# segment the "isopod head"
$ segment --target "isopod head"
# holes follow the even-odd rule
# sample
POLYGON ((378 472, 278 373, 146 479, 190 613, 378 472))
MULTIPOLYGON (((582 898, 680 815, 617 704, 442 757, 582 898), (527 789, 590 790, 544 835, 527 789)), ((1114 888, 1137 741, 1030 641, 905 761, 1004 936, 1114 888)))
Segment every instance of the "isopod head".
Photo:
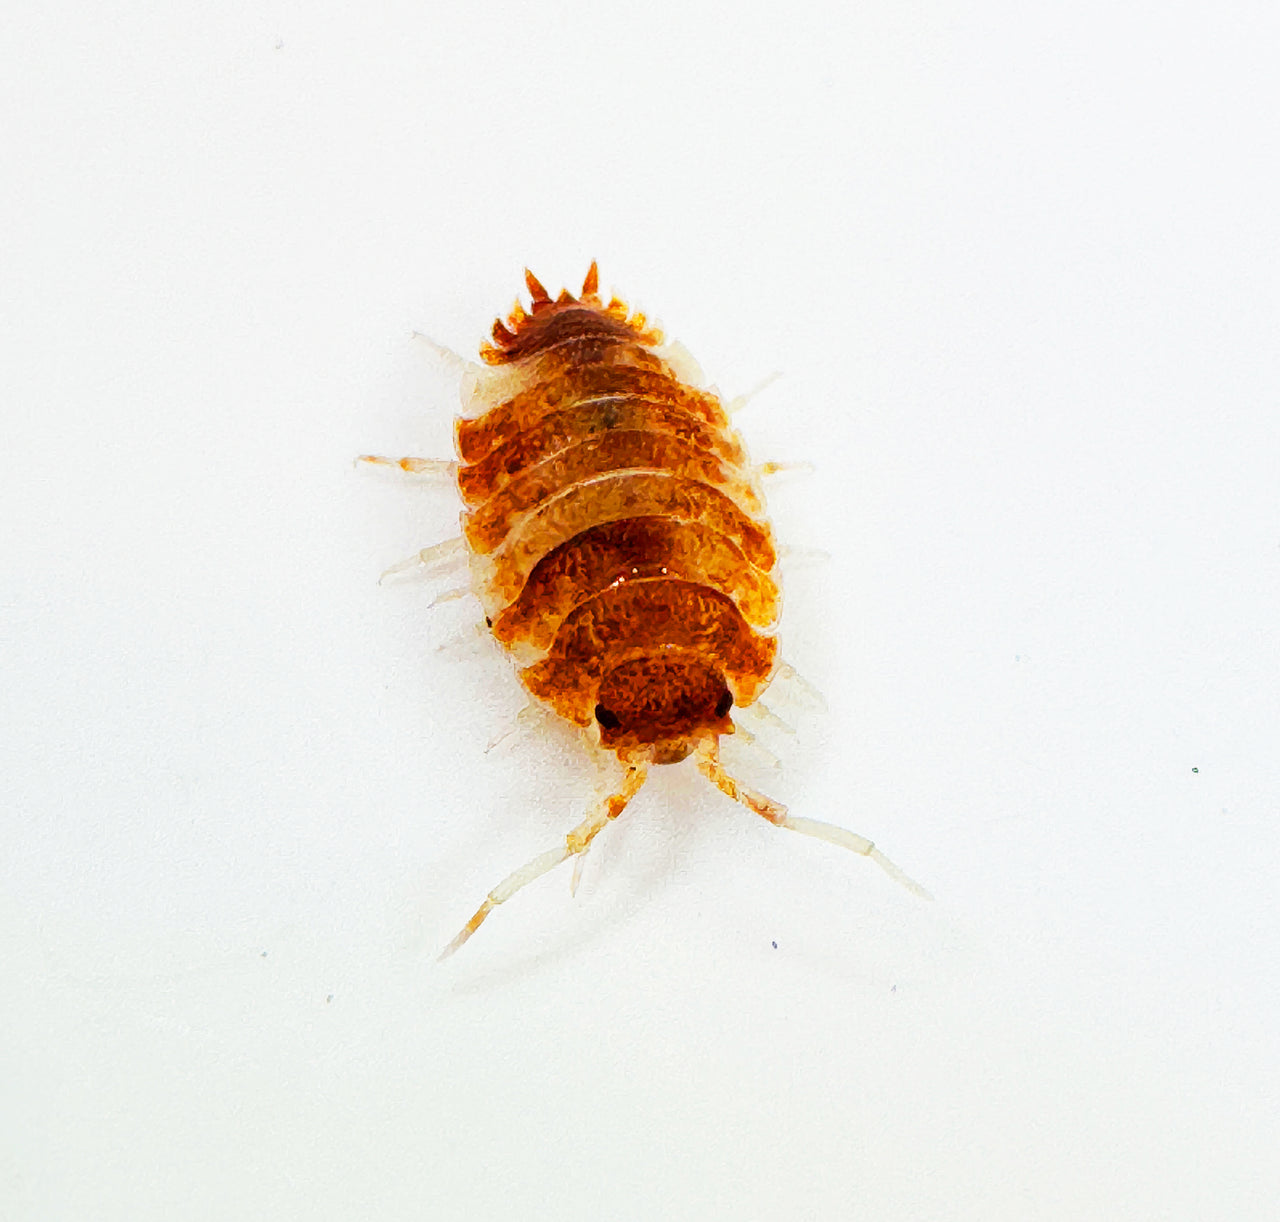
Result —
POLYGON ((700 746, 734 730, 729 714, 734 700, 721 672, 697 654, 674 652, 638 657, 614 666, 604 676, 598 688, 594 716, 602 746, 615 752, 623 762, 679 763, 700 746))

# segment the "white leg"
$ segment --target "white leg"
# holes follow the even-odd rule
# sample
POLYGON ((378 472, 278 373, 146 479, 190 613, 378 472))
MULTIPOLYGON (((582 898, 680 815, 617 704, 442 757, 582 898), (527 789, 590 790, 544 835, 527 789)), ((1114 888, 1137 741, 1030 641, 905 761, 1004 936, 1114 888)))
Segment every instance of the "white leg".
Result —
MULTIPOLYGON (((603 801, 623 782, 619 776, 617 757, 610 752, 600 748, 590 740, 588 732, 584 732, 584 738, 596 772, 596 780, 595 785, 598 801, 603 801)), ((575 898, 590 849, 588 845, 583 851, 575 857, 570 883, 570 895, 575 898)))
POLYGON ((754 791, 726 773, 719 762, 717 745, 713 742, 697 753, 698 768, 725 794, 775 825, 826 841, 867 857, 876 862, 889 876, 922 898, 933 899, 928 891, 909 877, 877 849, 867 838, 833 824, 790 815, 784 805, 754 791))
POLYGON ((796 728, 779 716, 761 700, 757 700, 750 705, 740 707, 740 713, 751 716, 761 724, 781 731, 791 736, 796 734, 796 728))
POLYGON ((585 853, 594 837, 613 819, 618 817, 643 784, 647 775, 647 768, 641 765, 629 768, 620 790, 603 801, 578 825, 566 835, 564 844, 540 854, 510 875, 491 891, 475 914, 438 957, 443 960, 460 948, 483 922, 495 907, 505 902, 520 890, 571 856, 585 853))
POLYGON ((451 588, 436 596, 428 605, 428 609, 433 609, 442 604, 460 599, 474 593, 472 586, 468 584, 451 588))
POLYGON ((827 711, 827 702, 821 691, 784 660, 779 665, 773 677, 772 684, 781 684, 785 690, 784 704, 789 703, 808 711, 827 711))
POLYGON ((491 740, 485 748, 486 755, 518 732, 528 728, 543 711, 541 706, 531 698, 519 711, 510 725, 491 740))
MULTIPOLYGON (((761 742, 757 736, 745 727, 739 719, 735 717, 733 721, 734 727, 734 734, 731 742, 741 742, 745 751, 753 752, 772 770, 778 773, 781 769, 781 760, 761 742)), ((739 709, 739 715, 743 711, 739 709)))
POLYGON ((589 846, 575 857, 573 869, 570 882, 570 893, 571 897, 576 897, 576 893, 578 888, 589 848, 589 846))
POLYGON ((452 650, 461 651, 465 648, 476 650, 498 648, 494 639, 483 621, 475 621, 457 630, 435 647, 435 652, 440 653, 452 650))
POLYGON ((461 536, 457 536, 426 548, 385 570, 378 579, 381 584, 389 577, 402 573, 420 569, 426 571, 434 569, 442 569, 459 563, 465 559, 466 553, 465 541, 461 536))
POLYGON ((831 553, 823 549, 788 545, 778 548, 779 560, 789 568, 793 569, 799 566, 809 566, 824 565, 831 561, 831 553))
POLYGON ((456 376, 460 377, 468 372, 483 373, 485 368, 470 360, 415 329, 412 333, 413 339, 429 350, 438 364, 456 376))
POLYGON ((748 391, 740 395, 736 396, 725 405, 727 413, 732 416, 746 406, 753 399, 776 381, 782 376, 780 371, 774 371, 764 378, 748 391))

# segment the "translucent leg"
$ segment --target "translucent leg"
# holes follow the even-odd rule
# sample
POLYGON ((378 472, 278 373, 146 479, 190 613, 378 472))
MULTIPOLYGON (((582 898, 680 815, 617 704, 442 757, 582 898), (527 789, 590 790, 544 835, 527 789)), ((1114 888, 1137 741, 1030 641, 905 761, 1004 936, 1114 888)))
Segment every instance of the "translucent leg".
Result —
POLYGON ((457 461, 408 456, 397 458, 379 455, 366 454, 357 456, 356 461, 376 465, 396 467, 407 473, 437 476, 445 476, 451 479, 456 476, 458 466, 457 461))
POLYGON ((754 718, 759 724, 776 729, 791 736, 796 734, 796 728, 777 714, 761 700, 756 700, 752 704, 741 707, 739 711, 744 715, 754 718))
POLYGON ((892 878, 922 898, 933 899, 928 891, 910 878, 878 850, 869 839, 833 824, 790 815, 785 806, 745 786, 725 772, 719 762, 717 745, 712 743, 698 751, 697 761, 699 769, 725 794, 775 825, 826 841, 867 857, 874 861, 892 878))
POLYGON ((435 647, 436 653, 455 652, 455 656, 459 656, 468 649, 479 650, 495 647, 495 642, 490 632, 482 621, 476 621, 460 628, 435 647))
POLYGON ((393 565, 382 573, 379 579, 381 584, 389 577, 419 569, 425 570, 442 569, 460 562, 466 557, 466 547, 464 539, 459 535, 435 545, 425 548, 404 560, 393 565))
POLYGON ((564 845, 549 850, 534 858, 510 875, 491 891, 475 914, 438 957, 443 960, 460 948, 481 925, 493 908, 505 902, 520 890, 570 857, 584 853, 594 838, 609 821, 618 817, 643 784, 647 775, 647 768, 642 765, 629 768, 619 791, 598 804, 584 820, 566 835, 564 845))
POLYGON ((430 351, 438 365, 452 374, 460 377, 469 372, 484 373, 484 367, 462 356, 458 353, 421 332, 414 330, 411 336, 430 351))
POLYGON ((743 408, 753 399, 776 381, 782 376, 780 371, 774 371, 764 378, 748 391, 731 399, 725 406, 726 410, 729 415, 735 414, 743 408))
POLYGON ((823 549, 788 545, 778 548, 779 560, 792 570, 798 567, 814 567, 827 564, 831 559, 831 553, 823 549))
POLYGON ((657 350, 657 354, 668 366, 680 381, 696 387, 706 386, 705 375, 699 364, 690 351, 679 340, 670 340, 657 350))
MULTIPOLYGON (((757 736, 743 725, 740 717, 734 719, 734 735, 731 742, 741 742, 750 752, 755 754, 767 766, 775 772, 781 771, 781 760, 761 742, 757 736)), ((740 708, 737 713, 742 714, 740 708)))
POLYGON ((826 711, 827 703, 821 691, 790 664, 783 660, 778 666, 771 683, 780 685, 779 695, 785 689, 784 701, 807 711, 826 711))
MULTIPOLYGON (((590 752, 590 756, 595 766, 597 776, 596 791, 602 800, 619 784, 618 759, 609 751, 596 749, 590 752)), ((575 857, 570 883, 570 895, 575 898, 582 877, 590 846, 575 857)))
POLYGON ((487 754, 518 733, 528 729, 534 722, 541 710, 537 702, 531 699, 516 715, 513 721, 503 730, 488 742, 484 750, 487 754))
POLYGON ((813 473, 814 469, 813 464, 807 461, 801 460, 799 461, 767 461, 756 465, 755 470, 762 478, 766 478, 787 473, 813 473))
POLYGON ((474 593, 472 586, 468 584, 451 588, 436 596, 428 606, 429 610, 445 603, 458 600, 474 593))
POLYGON ((575 857, 574 865, 570 882, 570 893, 571 897, 576 897, 576 893, 579 885, 589 846, 575 857))

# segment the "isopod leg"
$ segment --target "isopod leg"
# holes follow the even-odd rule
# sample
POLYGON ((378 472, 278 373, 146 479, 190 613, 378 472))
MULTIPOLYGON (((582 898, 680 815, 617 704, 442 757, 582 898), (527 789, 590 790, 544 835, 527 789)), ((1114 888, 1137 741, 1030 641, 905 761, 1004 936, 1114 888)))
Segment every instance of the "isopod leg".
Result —
POLYGON ((486 755, 519 732, 523 731, 531 725, 542 710, 536 701, 531 699, 520 710, 507 728, 499 732, 486 746, 484 750, 486 755))
POLYGON ((781 659, 771 682, 778 684, 779 695, 785 691, 784 700, 802 709, 813 711, 825 711, 827 707, 826 699, 818 688, 797 671, 795 667, 781 659))
POLYGON ((618 817, 643 784, 647 774, 647 768, 642 765, 629 768, 620 790, 596 806, 586 818, 566 835, 564 844, 540 854, 510 875, 491 891, 477 911, 438 957, 443 960, 460 948, 481 925, 493 908, 505 902, 520 890, 570 857, 585 853, 595 836, 612 820, 618 817))
POLYGON ((760 477, 767 478, 788 473, 811 473, 815 470, 813 464, 807 461, 767 461, 756 465, 755 470, 760 477))
POLYGON ((741 707, 740 712, 753 718, 760 724, 771 727, 791 736, 796 734, 796 728, 779 716, 761 700, 756 700, 752 704, 741 707))
POLYGON ((781 371, 773 371, 749 390, 733 398, 725 405, 728 413, 732 415, 743 409, 749 402, 782 377, 781 371))
MULTIPOLYGON (((744 748, 754 754, 773 771, 779 771, 781 767, 781 760, 761 742, 757 735, 747 728, 739 717, 734 719, 734 741, 743 744, 744 748)), ((739 715, 743 710, 739 709, 739 715)))
POLYGON ((405 572, 418 569, 428 570, 446 567, 460 562, 465 558, 466 548, 464 538, 457 536, 423 549, 404 560, 393 565, 383 572, 379 579, 380 583, 387 578, 405 572))
POLYGON ((398 458, 379 455, 364 454, 357 457, 356 461, 373 465, 392 466, 410 474, 422 474, 455 478, 458 466, 457 461, 408 456, 398 458))
POLYGON ((421 332, 415 330, 411 333, 413 339, 430 351, 440 367, 456 376, 461 377, 469 373, 483 373, 484 367, 464 357, 458 353, 421 332))
POLYGON ((788 569, 793 570, 804 567, 813 567, 825 565, 831 561, 831 553, 824 549, 791 545, 778 548, 778 558, 788 569))
MULTIPOLYGON (((597 775, 596 792, 600 801, 604 801, 619 782, 616 757, 611 752, 600 750, 592 750, 590 756, 596 768, 597 775)), ((576 897, 589 851, 589 846, 575 856, 570 883, 570 896, 576 897)))
POLYGON ((456 601, 473 593, 473 589, 470 583, 448 589, 435 597, 428 606, 428 610, 452 601, 456 601))
POLYGON ((875 847, 872 841, 847 829, 826 822, 790 815, 785 806, 749 788, 725 772, 719 761, 717 745, 713 744, 699 751, 697 759, 699 770, 725 794, 775 825, 843 847, 875 861, 889 876, 922 898, 931 899, 930 893, 908 876, 875 847))
POLYGON ((578 854, 575 858, 573 870, 570 882, 570 893, 571 897, 575 897, 578 889, 588 850, 584 849, 582 853, 578 854))

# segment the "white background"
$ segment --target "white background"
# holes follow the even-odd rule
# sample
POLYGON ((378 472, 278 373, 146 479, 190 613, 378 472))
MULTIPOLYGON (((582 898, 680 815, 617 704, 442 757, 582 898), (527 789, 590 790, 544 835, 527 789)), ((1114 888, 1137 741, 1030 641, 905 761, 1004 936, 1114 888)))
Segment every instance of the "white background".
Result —
POLYGON ((1272 1217, 1280 1190, 1280 938, 1277 934, 1280 497, 1277 10, 1269 3, 667 5, 419 3, 364 14, 329 4, 69 4, 5 11, 0 38, 3 643, 0 701, 0 1219, 1247 1219, 1272 1217), (802 813, 862 830, 937 894, 921 903, 856 856, 767 827, 682 768, 662 770, 594 852, 574 901, 565 867, 498 911, 460 955, 440 966, 434 955, 496 881, 577 822, 595 779, 568 736, 542 722, 487 750, 521 705, 509 665, 473 628, 478 607, 419 580, 377 586, 380 569, 455 530, 452 491, 351 466, 357 452, 447 454, 458 378, 410 335, 416 327, 469 356, 530 265, 553 288, 576 286, 594 256, 604 283, 659 319, 728 395, 782 372, 737 418, 757 457, 811 461, 770 497, 779 536, 800 550, 788 568, 784 652, 826 692, 826 714, 778 701, 799 732, 764 735, 784 766, 738 751, 743 774, 802 813))

